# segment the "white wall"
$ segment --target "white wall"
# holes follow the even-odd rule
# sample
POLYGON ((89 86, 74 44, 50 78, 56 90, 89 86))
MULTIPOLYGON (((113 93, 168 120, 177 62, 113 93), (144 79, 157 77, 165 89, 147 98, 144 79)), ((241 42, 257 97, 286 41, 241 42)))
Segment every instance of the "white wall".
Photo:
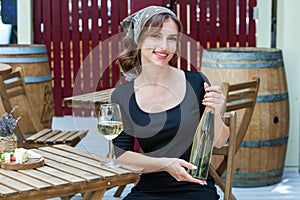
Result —
POLYGON ((17 19, 18 33, 17 38, 18 36, 18 44, 32 44, 33 42, 33 31, 32 6, 32 0, 17 0, 17 19))
POLYGON ((257 42, 256 46, 259 47, 263 47, 270 48, 271 44, 271 12, 272 0, 257 0, 258 14, 259 15, 257 24, 256 28, 257 36, 256 40, 257 42))
MULTIPOLYGON (((285 170, 289 170, 294 171, 299 170, 299 160, 300 152, 299 147, 300 129, 299 118, 300 112, 299 104, 300 94, 300 56, 299 52, 300 42, 300 28, 299 24, 300 14, 299 10, 300 4, 300 0, 278 0, 277 11, 277 48, 282 49, 288 87, 290 110, 290 119, 289 136, 287 153, 285 165, 285 170)), ((257 47, 264 47, 271 48, 271 22, 272 0, 257 0, 257 5, 259 9, 259 17, 257 25, 257 47)))
POLYGON ((286 73, 289 93, 290 109, 290 131, 288 149, 288 154, 286 160, 286 166, 292 168, 298 166, 299 170, 299 145, 300 131, 299 126, 300 116, 300 104, 299 106, 300 90, 299 86, 300 84, 300 56, 299 52, 300 42, 300 28, 299 24, 300 14, 299 10, 300 4, 300 0, 278 0, 278 18, 278 27, 277 44, 278 48, 283 50, 286 73))

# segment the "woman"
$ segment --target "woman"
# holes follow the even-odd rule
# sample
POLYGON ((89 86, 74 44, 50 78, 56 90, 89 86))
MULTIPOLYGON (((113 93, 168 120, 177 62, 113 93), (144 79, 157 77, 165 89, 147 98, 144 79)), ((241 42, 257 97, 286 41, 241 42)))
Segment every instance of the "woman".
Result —
POLYGON ((215 147, 221 147, 229 137, 229 130, 221 119, 222 111, 224 107, 224 96, 219 87, 207 85, 203 73, 184 71, 171 66, 172 60, 178 52, 181 24, 174 13, 167 8, 154 6, 150 6, 137 12, 123 20, 122 25, 126 33, 123 43, 124 51, 118 58, 119 65, 126 74, 136 74, 135 79, 124 84, 118 86, 112 95, 112 102, 120 104, 124 126, 123 132, 114 140, 116 156, 119 161, 128 164, 140 166, 144 169, 139 182, 124 199, 207 199, 211 200, 219 198, 211 176, 205 181, 194 178, 187 173, 187 169, 196 169, 194 165, 189 162, 192 140, 204 109, 207 105, 215 114, 215 147), (143 154, 134 151, 134 136, 139 141, 143 154))

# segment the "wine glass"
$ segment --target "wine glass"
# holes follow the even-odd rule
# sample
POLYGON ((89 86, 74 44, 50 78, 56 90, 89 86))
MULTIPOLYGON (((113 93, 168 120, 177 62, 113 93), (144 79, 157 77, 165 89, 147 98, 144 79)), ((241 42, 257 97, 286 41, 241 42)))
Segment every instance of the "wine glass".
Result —
POLYGON ((112 140, 118 136, 121 132, 123 130, 123 126, 120 109, 118 104, 114 103, 111 103, 107 104, 103 104, 100 106, 100 110, 98 118, 97 126, 98 132, 104 136, 105 138, 109 140, 109 162, 107 163, 101 164, 104 166, 109 168, 113 168, 120 167, 120 163, 116 163, 113 158, 114 156, 113 144, 112 140))

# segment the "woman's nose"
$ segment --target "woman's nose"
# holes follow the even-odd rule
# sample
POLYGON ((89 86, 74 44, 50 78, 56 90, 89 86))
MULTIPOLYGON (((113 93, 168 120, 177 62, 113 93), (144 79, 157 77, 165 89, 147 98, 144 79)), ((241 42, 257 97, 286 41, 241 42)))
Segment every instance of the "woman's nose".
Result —
POLYGON ((160 46, 162 49, 167 50, 169 46, 167 38, 163 38, 160 46))

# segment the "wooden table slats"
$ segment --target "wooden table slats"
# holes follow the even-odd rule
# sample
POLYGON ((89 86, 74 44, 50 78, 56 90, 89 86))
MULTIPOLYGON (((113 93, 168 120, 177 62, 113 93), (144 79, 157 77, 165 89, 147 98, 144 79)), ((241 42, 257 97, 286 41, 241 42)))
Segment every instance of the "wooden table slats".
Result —
POLYGON ((64 98, 64 100, 67 104, 69 107, 76 108, 80 108, 97 109, 95 110, 99 109, 100 104, 107 103, 111 102, 110 101, 111 95, 115 88, 109 88, 111 89, 107 89, 99 91, 86 94, 78 95, 71 97, 64 98))
POLYGON ((68 182, 60 178, 54 177, 48 174, 42 172, 38 170, 32 169, 28 170, 19 170, 19 172, 20 172, 27 175, 50 184, 55 187, 61 187, 69 184, 68 183, 68 182))
POLYGON ((52 186, 49 184, 44 182, 33 178, 24 174, 22 174, 18 172, 12 170, 8 170, 0 169, 0 174, 4 176, 11 177, 9 178, 15 179, 26 184, 30 185, 35 188, 38 189, 50 188, 52 186))
POLYGON ((85 151, 79 149, 73 148, 69 146, 63 145, 55 145, 55 148, 58 149, 71 153, 76 155, 83 156, 87 158, 89 158, 93 159, 98 158, 96 159, 100 162, 107 162, 110 160, 106 157, 98 156, 94 154, 91 154, 85 151))
POLYGON ((28 138, 28 140, 30 140, 35 141, 37 138, 42 137, 42 136, 47 134, 53 130, 49 129, 42 129, 44 130, 40 131, 37 133, 28 138))
POLYGON ((85 182, 85 179, 62 171, 46 166, 44 166, 37 169, 37 170, 50 175, 54 177, 60 178, 74 184, 76 183, 80 183, 85 182))
POLYGON ((63 138, 58 139, 60 140, 65 139, 66 141, 70 141, 74 140, 78 135, 80 138, 83 137, 85 134, 86 136, 86 130, 80 130, 82 131, 78 131, 77 134, 72 134, 67 136, 67 138, 61 137, 63 138))
POLYGON ((0 183, 0 197, 7 197, 5 196, 13 195, 18 193, 17 191, 10 188, 4 185, 1 185, 0 183))
POLYGON ((42 155, 46 158, 51 160, 55 160, 58 162, 63 163, 67 165, 75 167, 79 169, 82 169, 91 173, 93 173, 99 175, 103 178, 114 176, 117 174, 113 173, 112 173, 103 169, 91 166, 85 163, 79 162, 77 162, 71 159, 64 157, 56 155, 54 155, 48 152, 44 151, 40 151, 32 150, 42 155))
POLYGON ((74 102, 82 102, 82 100, 87 100, 85 101, 93 102, 93 103, 98 101, 103 100, 103 102, 107 102, 111 100, 110 99, 111 95, 115 88, 109 88, 111 89, 107 89, 99 91, 89 93, 85 94, 78 95, 71 97, 69 97, 65 98, 66 101, 71 100, 74 102))
MULTIPOLYGON (((102 169, 107 171, 111 171, 111 169, 109 168, 102 167, 99 165, 103 164, 103 162, 99 162, 99 160, 97 160, 97 156, 96 155, 92 155, 92 157, 88 158, 79 154, 73 155, 75 154, 71 153, 61 150, 47 147, 42 148, 43 152, 44 151, 59 155, 62 155, 67 158, 70 159, 87 164, 87 163, 92 166, 95 167, 99 167, 102 169)), ((116 173, 120 175, 130 173, 130 171, 125 169, 120 168, 116 168, 112 170, 116 173)))
POLYGON ((33 188, 33 187, 18 181, 9 177, 5 176, 1 174, 0 177, 0 184, 8 186, 19 192, 25 192, 33 190, 35 190, 35 188, 33 188))
MULTIPOLYGON (((76 154, 82 156, 93 159, 96 159, 97 161, 104 162, 108 162, 108 158, 100 156, 100 155, 91 154, 85 151, 73 148, 69 146, 63 145, 56 145, 55 147, 58 149, 64 150, 65 151, 73 153, 71 154, 76 154)), ((121 168, 137 173, 141 173, 143 170, 143 168, 136 166, 129 165, 123 164, 122 165, 120 168, 121 168)))
POLYGON ((45 159, 45 164, 48 166, 50 166, 57 169, 61 171, 67 172, 74 175, 77 175, 84 178, 88 181, 91 181, 96 180, 101 178, 101 176, 97 175, 81 170, 77 168, 60 163, 47 159, 46 161, 45 159))
MULTIPOLYGON (((70 133, 70 131, 60 131, 62 132, 58 132, 58 134, 52 136, 52 137, 47 140, 49 142, 59 141, 57 140, 61 138, 64 136, 68 135, 68 133, 71 134, 72 134, 72 132, 70 133)), ((57 132, 57 130, 54 131, 57 132)), ((62 142, 64 140, 63 138, 62 142)))
POLYGON ((40 137, 35 141, 38 142, 44 142, 48 139, 52 137, 54 137, 61 132, 57 130, 55 131, 53 131, 46 134, 40 137))
POLYGON ((108 159, 106 158, 88 153, 66 145, 58 145, 51 147, 44 147, 31 150, 41 154, 45 160, 45 166, 34 169, 22 170, 11 171, 13 170, 0 169, 0 199, 11 200, 27 199, 42 200, 50 198, 60 197, 63 199, 69 199, 68 197, 78 193, 83 194, 83 199, 94 200, 101 199, 107 189, 116 186, 124 185, 137 182, 139 178, 139 173, 136 171, 130 171, 130 169, 121 168, 119 169, 104 169, 100 167, 100 159, 102 163, 108 159))

